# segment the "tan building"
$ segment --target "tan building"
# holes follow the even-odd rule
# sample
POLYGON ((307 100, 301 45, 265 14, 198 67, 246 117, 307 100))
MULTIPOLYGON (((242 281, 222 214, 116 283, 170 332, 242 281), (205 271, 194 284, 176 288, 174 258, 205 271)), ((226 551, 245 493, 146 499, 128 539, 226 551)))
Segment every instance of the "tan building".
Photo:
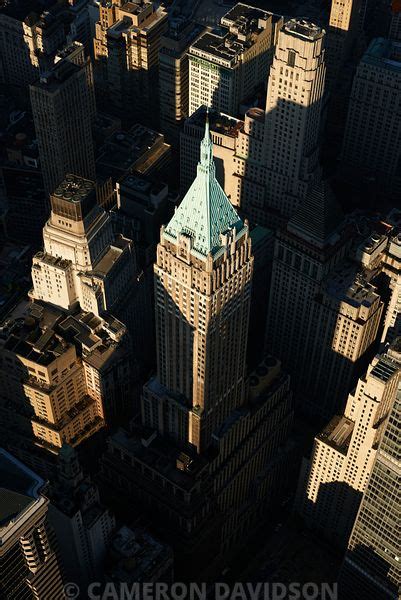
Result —
POLYGON ((135 266, 131 241, 114 233, 110 214, 97 204, 95 185, 91 181, 69 174, 64 181, 51 195, 51 215, 43 230, 44 249, 36 254, 33 259, 32 272, 33 288, 30 294, 32 298, 56 305, 69 310, 79 303, 82 309, 98 315, 105 311, 116 312, 134 280, 135 266))
POLYGON ((125 327, 115 319, 108 317, 101 319, 91 313, 83 312, 67 315, 60 310, 32 302, 21 316, 10 317, 3 327, 1 339, 2 360, 0 370, 1 393, 0 406, 2 417, 2 439, 5 446, 17 456, 40 472, 47 473, 54 458, 65 441, 75 447, 91 436, 106 424, 118 420, 119 414, 127 411, 128 391, 130 387, 129 360, 125 327))
POLYGON ((48 514, 49 500, 43 495, 45 483, 42 479, 4 450, 0 448, 0 579, 3 598, 33 598, 61 600, 65 598, 60 566, 57 558, 54 534, 48 523, 48 514))
POLYGON ((332 86, 339 76, 344 63, 351 58, 357 39, 361 34, 361 13, 364 9, 362 0, 332 0, 329 22, 329 28, 327 38, 327 77, 328 85, 332 86))
POLYGON ((188 49, 191 43, 203 32, 205 28, 179 16, 170 20, 169 29, 162 38, 159 59, 160 117, 160 129, 166 135, 168 140, 174 143, 179 142, 179 131, 184 120, 189 114, 189 70, 188 49))
MULTIPOLYGON (((399 388, 390 410, 389 416, 384 426, 384 432, 379 443, 373 467, 364 493, 339 576, 339 591, 342 597, 352 600, 358 600, 362 597, 367 600, 399 600, 400 595, 401 573, 400 565, 401 543, 399 534, 400 514, 400 450, 401 438, 400 429, 401 407, 401 388, 399 388)), ((400 339, 394 348, 401 357, 400 339)))
POLYGON ((195 180, 170 221, 161 231, 155 267, 155 300, 157 355, 157 374, 143 388, 141 426, 134 426, 130 432, 120 431, 110 440, 109 450, 102 462, 102 476, 105 482, 114 482, 117 502, 122 489, 152 515, 155 523, 175 548, 175 576, 213 577, 228 558, 266 518, 268 508, 281 494, 287 478, 288 450, 286 446, 293 416, 289 377, 283 372, 279 361, 268 355, 248 379, 246 371, 246 358, 253 262, 248 224, 241 220, 216 179, 212 145, 207 122, 195 180))
POLYGON ((195 112, 199 107, 204 105, 228 115, 237 116, 242 102, 260 85, 264 86, 278 29, 282 23, 282 19, 264 10, 239 3, 221 18, 222 34, 215 31, 205 33, 189 48, 189 114, 195 112))
POLYGON ((30 10, 25 12, 21 5, 16 6, 13 2, 2 5, 0 16, 0 82, 4 85, 15 86, 23 88, 34 82, 40 76, 40 71, 49 69, 57 52, 66 42, 63 20, 60 15, 62 8, 57 4, 39 15, 30 10))
POLYGON ((342 166, 343 176, 355 187, 360 181, 365 189, 373 190, 379 198, 384 196, 396 202, 401 196, 401 175, 400 171, 401 157, 401 124, 398 116, 401 108, 401 41, 393 41, 382 38, 375 38, 371 43, 364 55, 357 69, 352 87, 342 151, 342 166))
POLYGON ((150 0, 140 0, 135 2, 105 2, 100 5, 99 21, 96 25, 96 30, 94 44, 95 74, 107 94, 107 107, 111 109, 125 121, 132 123, 138 121, 152 124, 159 110, 158 97, 159 52, 162 37, 168 27, 167 12, 150 0))
POLYGON ((315 187, 288 223, 286 230, 280 230, 277 235, 270 294, 266 339, 267 348, 282 360, 285 367, 291 374, 294 390, 298 396, 300 409, 313 417, 327 420, 342 410, 344 401, 360 375, 360 362, 370 350, 377 338, 383 309, 383 303, 374 282, 373 273, 365 272, 360 264, 352 260, 352 248, 353 232, 345 223, 344 218, 327 183, 315 187))
POLYGON ((346 547, 357 513, 359 505, 370 475, 378 446, 397 392, 401 374, 400 355, 390 350, 385 354, 375 357, 364 376, 359 380, 355 390, 350 394, 343 415, 334 417, 327 426, 315 439, 312 455, 309 461, 304 460, 296 502, 296 508, 308 526, 342 549, 346 547))
POLYGON ((30 94, 33 116, 38 142, 40 163, 46 192, 51 193, 63 180, 66 174, 72 172, 84 177, 94 179, 95 175, 95 161, 91 127, 95 116, 95 104, 91 60, 85 56, 83 46, 76 42, 58 55, 58 59, 51 70, 41 75, 40 80, 30 86, 30 94))
POLYGON ((269 79, 266 106, 265 138, 266 190, 264 210, 269 213, 271 224, 286 220, 292 216, 308 192, 312 184, 320 178, 319 151, 322 104, 325 79, 325 31, 312 23, 294 19, 287 22, 280 31, 269 79))

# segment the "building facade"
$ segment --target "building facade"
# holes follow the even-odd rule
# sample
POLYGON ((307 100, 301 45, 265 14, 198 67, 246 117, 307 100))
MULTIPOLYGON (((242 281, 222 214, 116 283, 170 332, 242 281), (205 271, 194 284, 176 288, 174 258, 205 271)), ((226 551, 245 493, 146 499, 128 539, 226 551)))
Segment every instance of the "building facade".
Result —
POLYGON ((65 580, 75 582, 83 591, 94 581, 101 581, 104 573, 105 563, 111 540, 116 528, 115 519, 108 509, 103 506, 100 501, 98 488, 89 477, 84 475, 77 453, 71 446, 64 444, 60 450, 58 457, 56 475, 52 480, 49 492, 50 499, 49 514, 49 520, 59 541, 60 553, 63 565, 65 580))
POLYGON ((141 423, 114 435, 102 463, 102 478, 106 484, 113 478, 117 490, 128 490, 128 499, 115 498, 117 503, 125 503, 127 511, 132 502, 151 512, 162 537, 176 549, 177 576, 202 580, 216 571, 224 556, 232 552, 266 516, 266 510, 281 494, 286 478, 286 445, 293 415, 289 379, 276 359, 267 357, 250 379, 246 374, 246 356, 253 262, 248 225, 241 220, 216 179, 212 145, 207 122, 196 179, 171 220, 161 231, 155 267, 155 304, 157 356, 157 374, 143 388, 141 423))
POLYGON ((110 214, 100 207, 96 201, 96 190, 94 182, 69 174, 59 187, 51 194, 51 215, 43 230, 44 249, 34 256, 32 268, 33 288, 31 292, 32 298, 56 305, 68 310, 79 303, 82 309, 98 315, 105 311, 119 312, 119 307, 134 280, 135 274, 135 264, 131 241, 121 236, 115 235, 110 214))
POLYGON ((327 38, 327 61, 328 85, 332 86, 339 76, 344 63, 351 58, 357 40, 362 32, 363 18, 360 16, 364 14, 366 9, 364 0, 332 0, 329 21, 329 28, 327 38))
POLYGON ((100 86, 107 94, 107 111, 111 110, 126 122, 131 124, 137 122, 158 126, 157 116, 159 109, 158 79, 160 46, 162 36, 168 29, 167 14, 164 8, 149 0, 142 0, 138 2, 122 2, 102 3, 99 10, 99 20, 96 24, 96 30, 94 42, 95 75, 100 86))
POLYGON ((49 598, 60 600, 64 598, 64 589, 54 534, 48 522, 49 501, 44 495, 45 482, 38 476, 5 450, 0 449, 1 513, 0 540, 0 590, 3 598, 49 598))
POLYGON ((0 14, 0 82, 5 85, 14 86, 22 89, 35 81, 40 75, 41 71, 45 71, 50 68, 57 52, 66 42, 64 24, 60 12, 60 6, 54 5, 39 15, 20 6, 9 3, 2 6, 0 14))
POLYGON ((310 22, 295 19, 287 22, 280 31, 269 78, 266 107, 264 142, 266 173, 266 192, 264 200, 264 210, 270 214, 271 223, 286 220, 292 216, 314 183, 320 178, 319 153, 322 106, 325 78, 325 31, 310 22))
POLYGON ((400 507, 400 432, 401 404, 400 389, 393 403, 382 439, 379 445, 370 478, 363 496, 357 518, 349 541, 348 548, 340 574, 339 592, 351 600, 355 600, 363 595, 366 600, 398 600, 400 591, 401 573, 399 564, 400 550, 400 539, 398 534, 400 507))
POLYGON ((188 50, 190 45, 203 31, 203 27, 188 21, 183 17, 177 17, 170 21, 169 29, 162 38, 159 56, 160 116, 160 129, 166 135, 168 140, 176 144, 178 143, 180 128, 189 113, 189 67, 188 50))
POLYGON ((63 180, 66 174, 71 172, 86 178, 95 179, 95 161, 91 130, 95 115, 95 104, 91 60, 85 56, 83 46, 75 42, 62 53, 52 69, 41 76, 40 80, 29 87, 34 121, 38 142, 40 163, 46 192, 51 193, 63 180))
POLYGON ((315 439, 312 455, 309 461, 304 463, 300 480, 297 501, 297 509, 307 526, 340 548, 345 549, 354 524, 361 499, 367 485, 377 451, 389 413, 397 393, 401 374, 401 364, 396 353, 391 351, 375 358, 369 367, 367 373, 358 382, 356 389, 349 395, 344 414, 333 418, 327 426, 315 439))
POLYGON ((0 373, 2 392, 0 397, 1 419, 1 433, 4 446, 37 471, 47 476, 53 469, 56 457, 65 442, 75 447, 87 440, 107 424, 118 423, 122 416, 130 412, 132 400, 131 365, 130 349, 125 327, 115 319, 108 316, 101 320, 92 313, 82 312, 67 315, 61 310, 35 302, 20 310, 15 318, 9 317, 3 326, 0 339, 2 354, 0 373))
POLYGON ((351 182, 359 182, 374 189, 379 198, 383 196, 395 201, 401 194, 401 177, 400 173, 401 157, 400 141, 401 137, 401 126, 399 116, 401 109, 401 42, 376 37, 371 43, 359 64, 354 80, 350 100, 342 152, 342 169, 344 177, 351 182))
POLYGON ((285 367, 291 373, 294 390, 299 396, 299 409, 313 417, 326 420, 343 410, 343 404, 360 374, 361 362, 376 340, 383 310, 383 303, 370 273, 365 272, 357 262, 350 259, 352 246, 353 232, 346 226, 341 212, 327 183, 323 182, 312 191, 289 222, 286 229, 277 233, 266 333, 266 344, 268 349, 282 360, 285 367))
POLYGON ((201 106, 205 105, 220 112, 234 116, 238 115, 240 104, 260 85, 264 86, 277 33, 282 21, 266 11, 239 3, 221 18, 221 33, 213 32, 206 32, 189 48, 189 115, 201 106))

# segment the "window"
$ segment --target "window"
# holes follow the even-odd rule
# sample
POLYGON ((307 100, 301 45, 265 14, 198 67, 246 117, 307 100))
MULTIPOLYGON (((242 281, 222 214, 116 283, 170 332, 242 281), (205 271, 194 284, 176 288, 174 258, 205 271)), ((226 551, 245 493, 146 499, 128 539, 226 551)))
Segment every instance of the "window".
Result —
POLYGON ((288 55, 288 63, 287 61, 288 66, 293 67, 295 66, 295 51, 293 50, 289 50, 288 55))

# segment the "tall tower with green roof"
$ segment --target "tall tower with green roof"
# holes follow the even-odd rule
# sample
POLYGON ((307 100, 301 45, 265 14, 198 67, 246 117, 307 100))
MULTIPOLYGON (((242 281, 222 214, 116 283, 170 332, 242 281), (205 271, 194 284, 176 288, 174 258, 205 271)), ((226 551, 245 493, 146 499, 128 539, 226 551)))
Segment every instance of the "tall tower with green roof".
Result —
POLYGON ((168 225, 162 229, 155 270, 157 361, 157 377, 149 382, 145 388, 143 402, 143 419, 146 425, 155 428, 162 434, 181 442, 188 442, 200 452, 209 444, 212 435, 232 411, 244 402, 245 363, 253 263, 248 226, 240 218, 216 179, 211 139, 207 122, 204 138, 201 143, 201 155, 196 178, 168 225))

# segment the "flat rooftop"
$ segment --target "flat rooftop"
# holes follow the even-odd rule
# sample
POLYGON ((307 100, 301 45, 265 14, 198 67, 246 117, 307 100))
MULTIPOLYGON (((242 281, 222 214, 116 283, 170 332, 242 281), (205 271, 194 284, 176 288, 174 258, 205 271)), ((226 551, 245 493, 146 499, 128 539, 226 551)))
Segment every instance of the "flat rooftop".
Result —
POLYGON ((15 520, 29 505, 40 497, 40 491, 44 485, 44 481, 36 474, 5 450, 0 447, 0 535, 10 522, 15 520))
POLYGON ((266 20, 273 15, 272 13, 266 10, 252 6, 242 3, 235 4, 222 18, 220 22, 224 25, 229 26, 235 23, 239 25, 244 24, 250 23, 253 21, 257 21, 260 19, 266 20))
POLYGON ((164 135, 141 125, 134 125, 128 132, 122 131, 115 132, 108 138, 100 149, 98 158, 96 161, 96 168, 114 177, 120 177, 133 169, 137 161, 144 160, 146 156, 164 144, 164 135))
MULTIPOLYGON (((209 123, 211 131, 229 136, 234 138, 237 137, 239 132, 243 125, 243 121, 213 110, 209 110, 209 123)), ((194 125, 202 131, 202 138, 204 133, 206 118, 206 106, 200 106, 186 121, 184 127, 184 131, 187 126, 194 125)))
POLYGON ((66 314, 63 310, 36 302, 32 302, 27 306, 23 316, 20 315, 3 327, 2 336, 4 341, 2 347, 16 355, 41 365, 47 366, 66 351, 72 344, 82 348, 86 360, 99 369, 118 353, 117 343, 123 338, 126 332, 125 326, 115 318, 107 315, 102 319, 91 313, 80 311, 74 314, 66 314))
POLYGON ((315 24, 306 20, 302 19, 291 19, 283 25, 283 30, 292 35, 311 41, 315 41, 320 38, 322 38, 325 32, 322 28, 315 24))
POLYGON ((123 238, 117 238, 114 243, 110 245, 105 253, 95 265, 92 272, 87 274, 89 275, 91 274, 102 277, 106 277, 113 267, 118 260, 119 260, 125 249, 129 247, 130 243, 129 239, 123 238))
POLYGON ((326 443, 341 453, 346 454, 349 446, 354 426, 354 422, 346 417, 336 415, 327 426, 317 437, 317 439, 326 443))
POLYGON ((362 59, 361 64, 369 64, 377 67, 383 69, 394 71, 401 75, 401 41, 390 40, 383 38, 374 38, 370 44, 362 59))
POLYGON ((326 289, 329 295, 347 303, 356 308, 363 306, 370 306, 376 302, 378 295, 375 286, 371 284, 367 278, 358 269, 356 263, 350 262, 349 263, 341 264, 339 270, 332 275, 328 281, 326 289))

